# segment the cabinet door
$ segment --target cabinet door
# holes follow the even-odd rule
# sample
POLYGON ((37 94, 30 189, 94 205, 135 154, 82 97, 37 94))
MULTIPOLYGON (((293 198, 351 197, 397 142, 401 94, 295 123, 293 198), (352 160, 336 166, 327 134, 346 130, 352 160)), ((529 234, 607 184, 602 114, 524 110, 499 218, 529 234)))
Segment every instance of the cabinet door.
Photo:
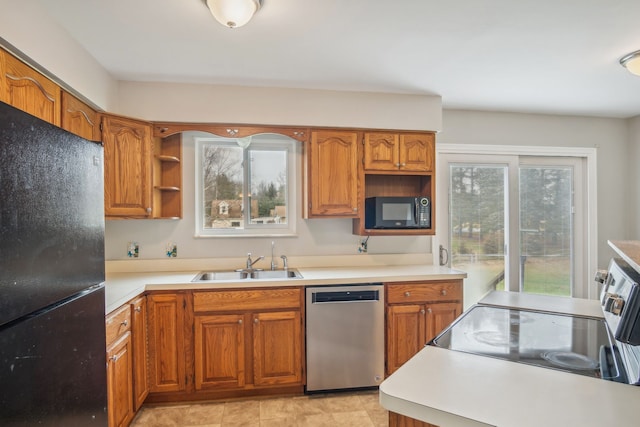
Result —
POLYGON ((197 391, 206 388, 239 388, 245 385, 245 333, 244 316, 240 314, 228 314, 226 315, 201 315, 195 316, 195 336, 194 340, 195 354, 195 387, 197 391))
POLYGON ((387 309, 387 375, 391 374, 418 352, 426 344, 425 335, 425 307, 422 305, 390 305, 387 309))
POLYGON ((426 305, 426 342, 428 342, 434 338, 457 318, 462 313, 461 303, 436 303, 426 305))
POLYGON ((437 426, 420 421, 392 412, 389 412, 389 427, 439 427, 437 426))
POLYGON ((434 155, 435 151, 434 140, 434 134, 401 134, 399 141, 399 163, 401 171, 422 172, 432 172, 434 168, 434 155))
POLYGON ((0 100, 19 109, 57 126, 60 126, 61 96, 61 90, 59 86, 16 58, 0 49, 0 100))
POLYGON ((109 426, 114 427, 127 426, 134 415, 133 400, 132 375, 132 358, 130 333, 128 332, 124 335, 107 350, 107 379, 108 401, 108 412, 109 426))
POLYGON ((63 90, 62 95, 62 115, 61 120, 62 124, 62 128, 77 135, 89 140, 100 140, 100 135, 98 117, 97 112, 81 101, 63 90))
POLYGON ((312 131, 310 146, 308 152, 309 181, 307 185, 308 199, 308 217, 358 217, 358 133, 346 131, 312 131))
POLYGON ((254 368, 254 382, 255 386, 289 384, 302 383, 302 345, 301 316, 299 311, 289 311, 285 312, 253 313, 253 346, 254 368))
POLYGON ((364 167, 365 171, 397 171, 400 165, 399 158, 399 136, 395 133, 381 133, 375 132, 373 133, 365 133, 364 138, 364 167))
POLYGON ((138 217, 143 218, 150 217, 152 213, 151 200, 152 173, 151 164, 151 126, 146 123, 124 118, 105 115, 102 120, 102 140, 104 144, 105 184, 105 216, 124 217, 138 217))
POLYGON ((149 392, 148 369, 147 357, 148 353, 147 318, 147 308, 146 297, 141 297, 131 303, 132 335, 133 373, 134 406, 135 412, 141 407, 149 392))
POLYGON ((150 392, 163 392, 182 391, 186 389, 186 364, 185 349, 187 345, 185 341, 185 315, 186 299, 184 294, 150 294, 148 298, 149 369, 150 392))

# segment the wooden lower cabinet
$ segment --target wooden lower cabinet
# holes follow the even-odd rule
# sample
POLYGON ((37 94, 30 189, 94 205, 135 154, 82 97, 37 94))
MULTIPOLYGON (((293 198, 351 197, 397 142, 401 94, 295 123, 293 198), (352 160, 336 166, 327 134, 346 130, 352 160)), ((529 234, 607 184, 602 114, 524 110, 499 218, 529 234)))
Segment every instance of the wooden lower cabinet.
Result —
POLYGON ((189 345, 185 338, 185 312, 187 304, 187 293, 152 293, 147 296, 148 333, 149 337, 149 389, 151 393, 158 392, 175 392, 184 391, 187 386, 187 373, 186 362, 189 345))
POLYGON ((194 319, 194 367, 196 392, 202 390, 228 390, 251 389, 303 385, 302 364, 303 356, 302 291, 299 287, 286 289, 237 290, 195 293, 194 298, 195 312, 194 319))
POLYGON ((257 386, 270 386, 302 383, 302 324, 300 311, 284 311, 280 312, 260 312, 252 314, 253 340, 253 360, 254 364, 253 383, 257 386))
POLYGON ((389 427, 438 427, 438 426, 424 422, 413 419, 393 412, 389 412, 389 427))
POLYGON ((108 418, 110 427, 118 427, 127 426, 134 416, 133 384, 132 369, 133 364, 131 330, 131 316, 128 303, 107 316, 106 321, 107 372, 108 418))
POLYGON ((130 302, 132 326, 131 324, 133 367, 132 365, 133 379, 134 411, 139 410, 146 398, 149 392, 148 367, 147 357, 148 353, 147 312, 146 296, 142 296, 130 302))
POLYGON ((242 388, 248 385, 256 387, 300 384, 302 380, 302 348, 301 341, 302 333, 301 316, 299 311, 278 311, 276 312, 253 312, 249 313, 200 315, 195 315, 194 361, 196 390, 213 389, 227 389, 242 388), (248 375, 252 370, 254 375, 248 375))
POLYGON ((116 427, 127 426, 134 416, 133 397, 132 365, 133 361, 131 347, 131 335, 129 331, 107 351, 107 374, 108 404, 109 410, 108 418, 110 427, 116 427))
POLYGON ((412 283, 395 283, 387 284, 386 290, 387 294, 386 322, 387 356, 386 375, 390 375, 419 351, 428 342, 456 319, 462 312, 462 280, 459 281, 412 283))
POLYGON ((221 314, 219 315, 198 315, 194 317, 195 325, 194 343, 195 353, 195 389, 199 390, 215 388, 240 388, 245 386, 245 333, 244 314, 221 314))

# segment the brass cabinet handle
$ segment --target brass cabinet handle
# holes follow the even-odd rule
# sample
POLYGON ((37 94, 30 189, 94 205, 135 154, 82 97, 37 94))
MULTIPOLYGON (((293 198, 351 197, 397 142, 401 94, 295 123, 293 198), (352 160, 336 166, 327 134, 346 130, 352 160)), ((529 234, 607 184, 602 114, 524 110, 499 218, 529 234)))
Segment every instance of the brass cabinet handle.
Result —
POLYGON ((259 323, 259 319, 258 318, 254 318, 254 324, 258 324, 259 323))
POLYGON ((239 324, 242 324, 243 322, 242 318, 241 320, 240 318, 238 321, 239 324))
POLYGON ((420 314, 424 315, 425 313, 425 309, 421 309, 420 312, 420 314))
POLYGON ((135 310, 135 312, 140 313, 141 311, 141 307, 137 307, 133 310, 135 310))
POLYGON ((411 295, 412 294, 408 291, 407 290, 404 294, 405 297, 410 297, 411 295))
POLYGON ((121 324, 123 326, 127 326, 128 324, 128 320, 124 320, 121 324))
POLYGON ((427 313, 431 314, 432 313, 432 309, 430 308, 428 308, 427 311, 427 313))
POLYGON ((441 291, 441 295, 445 296, 447 295, 447 291, 448 290, 444 289, 441 291))

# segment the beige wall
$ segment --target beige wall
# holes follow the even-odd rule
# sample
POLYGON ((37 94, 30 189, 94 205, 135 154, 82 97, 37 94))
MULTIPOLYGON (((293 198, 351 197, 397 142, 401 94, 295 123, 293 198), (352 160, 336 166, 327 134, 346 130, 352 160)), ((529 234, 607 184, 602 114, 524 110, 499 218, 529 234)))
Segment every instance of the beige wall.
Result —
POLYGON ((195 84, 119 82, 119 113, 154 121, 173 121, 321 126, 403 129, 440 131, 441 127, 441 98, 437 96, 333 91, 258 87, 227 86, 195 84))
POLYGON ((47 14, 37 0, 0 0, 0 44, 17 54, 25 55, 50 73, 58 83, 64 83, 79 93, 83 98, 96 107, 109 111, 116 109, 117 83, 87 51, 53 20, 47 14))
POLYGON ((628 172, 626 178, 629 192, 628 195, 629 204, 628 208, 629 222, 629 232, 626 237, 629 239, 640 239, 640 116, 628 120, 629 131, 628 146, 628 154, 627 158, 628 164, 628 172))

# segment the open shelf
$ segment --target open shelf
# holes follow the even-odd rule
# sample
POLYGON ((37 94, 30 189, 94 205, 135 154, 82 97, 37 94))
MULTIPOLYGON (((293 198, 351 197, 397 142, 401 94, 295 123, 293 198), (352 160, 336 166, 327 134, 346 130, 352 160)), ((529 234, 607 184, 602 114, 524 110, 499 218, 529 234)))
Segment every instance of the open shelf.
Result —
POLYGON ((153 217, 157 219, 182 219, 182 165, 181 161, 182 157, 182 141, 181 134, 175 134, 164 138, 156 138, 154 150, 155 154, 154 159, 154 202, 153 217))
POLYGON ((360 203, 360 208, 361 216, 353 220, 352 232, 357 235, 380 236, 400 236, 435 235, 435 211, 434 207, 435 185, 435 181, 431 174, 412 175, 382 174, 364 174, 364 196, 360 203), (428 196, 431 200, 431 228, 423 229, 364 229, 364 199, 370 197, 387 197, 385 196, 398 197, 411 197, 428 196))

